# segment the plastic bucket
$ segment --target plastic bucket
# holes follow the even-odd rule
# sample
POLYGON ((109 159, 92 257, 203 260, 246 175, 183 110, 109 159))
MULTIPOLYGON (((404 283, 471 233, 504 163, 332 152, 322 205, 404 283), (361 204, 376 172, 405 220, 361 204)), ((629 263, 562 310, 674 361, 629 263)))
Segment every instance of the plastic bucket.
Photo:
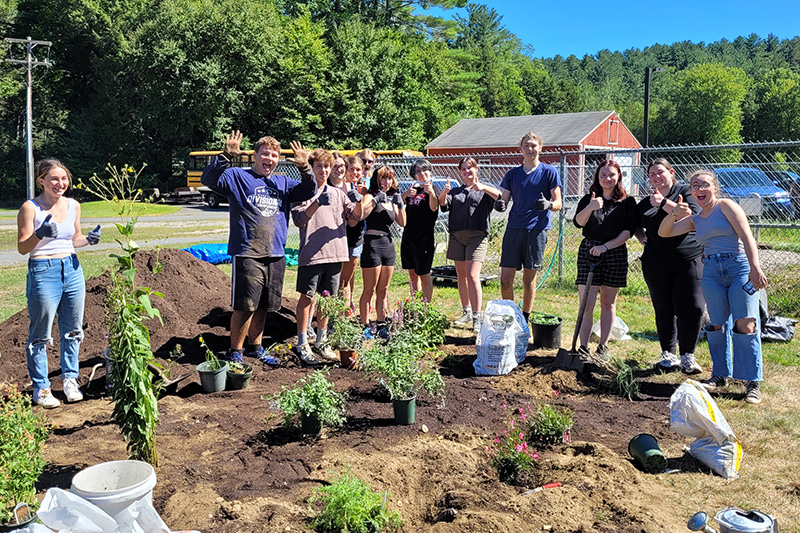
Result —
POLYGON ((642 433, 635 436, 629 443, 628 449, 630 454, 639 462, 645 472, 655 474, 664 472, 667 467, 667 460, 663 453, 660 449, 655 438, 651 435, 646 433, 642 433))
POLYGON ((412 425, 415 420, 415 406, 416 394, 413 397, 405 399, 398 399, 396 398, 392 400, 395 425, 412 425))
POLYGON ((152 505, 153 488, 156 484, 156 475, 153 467, 149 464, 144 462, 131 460, 121 460, 98 464, 83 470, 74 476, 71 485, 71 492, 94 504, 112 517, 139 500, 145 500, 152 505))

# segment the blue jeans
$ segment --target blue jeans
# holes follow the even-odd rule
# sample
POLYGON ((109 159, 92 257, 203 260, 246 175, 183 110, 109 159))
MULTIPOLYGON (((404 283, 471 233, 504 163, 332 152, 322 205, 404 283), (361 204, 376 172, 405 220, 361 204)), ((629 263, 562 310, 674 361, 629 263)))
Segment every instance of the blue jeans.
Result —
POLYGON ((712 372, 713 376, 730 377, 740 380, 755 381, 762 381, 762 358, 760 334, 759 300, 757 294, 751 295, 741 288, 748 280, 750 269, 748 261, 744 255, 732 254, 712 254, 704 259, 702 287, 710 318, 710 326, 722 326, 720 330, 706 332, 713 365, 712 372), (756 319, 755 334, 738 333, 734 330, 735 320, 748 317, 756 319))
POLYGON ((29 336, 26 350, 27 358, 27 368, 35 389, 42 389, 50 387, 46 346, 53 343, 51 332, 54 317, 58 315, 58 326, 60 337, 60 359, 63 378, 77 378, 79 366, 78 352, 80 343, 83 339, 83 331, 82 327, 85 297, 85 283, 82 269, 76 254, 68 257, 57 259, 30 259, 28 265, 27 286, 26 291, 30 324, 29 336))

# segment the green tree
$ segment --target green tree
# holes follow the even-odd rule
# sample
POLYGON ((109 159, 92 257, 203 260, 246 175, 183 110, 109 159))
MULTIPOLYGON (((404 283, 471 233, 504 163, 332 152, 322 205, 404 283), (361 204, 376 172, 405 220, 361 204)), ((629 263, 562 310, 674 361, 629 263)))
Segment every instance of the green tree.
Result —
POLYGON ((800 139, 800 74, 786 68, 771 70, 755 83, 748 99, 747 112, 745 118, 745 138, 754 141, 790 140, 800 139))

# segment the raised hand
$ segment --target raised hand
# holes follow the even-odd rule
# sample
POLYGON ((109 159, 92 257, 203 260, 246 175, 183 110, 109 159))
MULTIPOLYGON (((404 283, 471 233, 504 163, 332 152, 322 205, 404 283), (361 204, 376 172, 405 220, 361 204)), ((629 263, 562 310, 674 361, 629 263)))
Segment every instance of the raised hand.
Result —
POLYGON ((678 196, 677 204, 671 212, 672 216, 677 220, 679 220, 691 215, 693 215, 689 204, 683 201, 682 195, 678 196))
POLYGON ((373 202, 377 205, 381 204, 386 202, 386 194, 382 191, 378 191, 375 195, 373 199, 373 202))
POLYGON ((347 194, 348 198, 353 202, 361 202, 363 199, 363 194, 359 193, 357 189, 351 189, 347 194))
POLYGON ((552 202, 545 198, 542 192, 540 198, 536 200, 535 204, 535 208, 540 211, 549 211, 552 206, 552 202))
POLYGON ((497 199, 494 204, 494 209, 499 212, 503 212, 507 209, 507 205, 506 201, 501 199, 497 199))
POLYGON ((396 205, 401 208, 405 207, 405 203, 401 195, 402 194, 396 193, 392 196, 391 200, 394 205, 396 205))
POLYGON ((227 135, 226 134, 224 153, 231 157, 236 157, 241 155, 244 153, 240 147, 243 136, 239 130, 236 130, 227 135))
POLYGON ((329 206, 331 201, 331 196, 328 190, 328 185, 325 185, 322 191, 317 198, 318 206, 329 206))
POLYGON ((309 153, 305 147, 298 141, 291 141, 290 146, 294 153, 294 157, 287 157, 286 160, 291 162, 299 168, 303 168, 308 166, 308 161, 309 153))
MULTIPOLYGON (((427 181, 423 186, 423 191, 430 195, 435 195, 435 192, 433 188, 432 179, 431 181, 427 181)), ((449 179, 448 182, 449 184, 449 179)))
POLYGON ((99 223, 94 229, 90 231, 86 237, 87 241, 90 245, 95 245, 100 242, 101 234, 100 230, 101 226, 99 223))
POLYGON ((660 207, 661 203, 664 199, 664 196, 656 189, 650 196, 650 198, 651 206, 656 207, 660 207))
POLYGON ((604 203, 604 199, 601 197, 597 197, 593 191, 588 206, 592 211, 596 211, 603 208, 604 203))
POLYGON ((39 239, 50 238, 57 238, 58 234, 58 228, 57 223, 51 222, 52 214, 48 214, 40 227, 36 229, 34 233, 39 239))

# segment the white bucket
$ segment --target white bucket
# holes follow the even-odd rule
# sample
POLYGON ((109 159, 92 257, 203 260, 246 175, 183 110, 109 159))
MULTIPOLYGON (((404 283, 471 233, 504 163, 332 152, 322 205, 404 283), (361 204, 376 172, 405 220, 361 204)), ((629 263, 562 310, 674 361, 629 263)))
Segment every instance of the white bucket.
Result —
POLYGON ((102 463, 82 470, 72 478, 71 492, 83 498, 101 509, 112 517, 137 501, 144 499, 152 505, 152 493, 156 483, 156 475, 152 466, 145 462, 130 460, 115 461, 102 463))

